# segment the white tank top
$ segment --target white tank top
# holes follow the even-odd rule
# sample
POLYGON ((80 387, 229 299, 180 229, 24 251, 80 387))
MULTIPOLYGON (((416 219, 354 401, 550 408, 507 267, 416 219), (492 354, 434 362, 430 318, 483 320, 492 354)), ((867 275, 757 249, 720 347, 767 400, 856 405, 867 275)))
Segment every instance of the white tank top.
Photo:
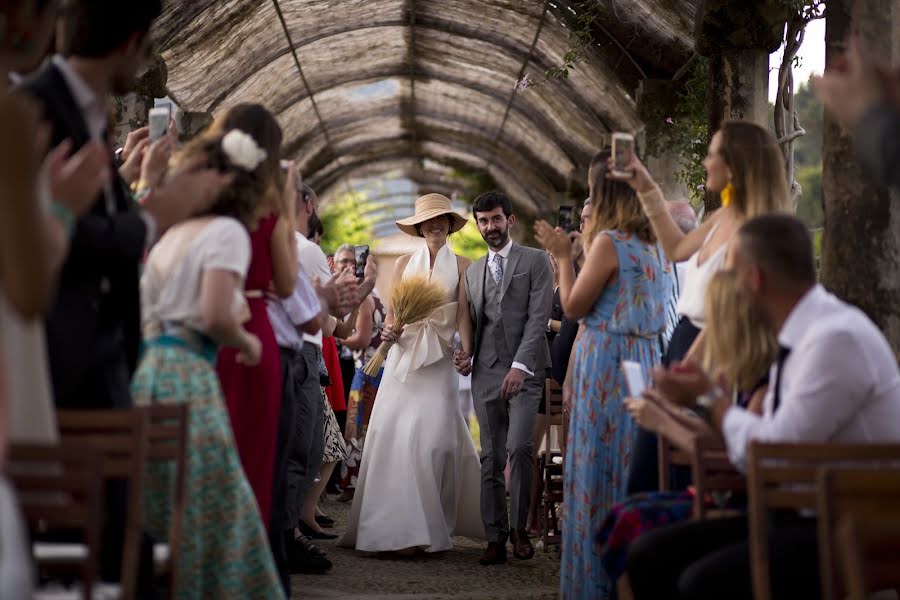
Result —
POLYGON ((705 325, 706 317, 706 293, 710 280, 716 272, 723 268, 727 252, 728 242, 722 245, 699 266, 698 262, 700 253, 717 229, 718 224, 711 229, 704 242, 703 246, 685 263, 684 284, 680 294, 677 310, 679 314, 688 318, 694 326, 702 329, 705 325))

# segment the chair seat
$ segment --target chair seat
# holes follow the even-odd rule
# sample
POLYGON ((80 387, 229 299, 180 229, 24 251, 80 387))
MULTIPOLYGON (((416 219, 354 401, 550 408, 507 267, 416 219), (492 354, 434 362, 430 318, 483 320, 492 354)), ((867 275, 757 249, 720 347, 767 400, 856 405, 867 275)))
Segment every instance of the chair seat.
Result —
MULTIPOLYGON (((83 596, 80 584, 76 583, 68 587, 55 583, 40 588, 34 591, 33 600, 83 600, 83 596)), ((121 586, 117 584, 105 583, 98 582, 93 587, 92 595, 92 600, 118 600, 122 597, 121 586)))
POLYGON ((77 543, 59 543, 37 542, 33 544, 33 555, 38 564, 64 564, 75 563, 85 561, 88 557, 88 549, 86 545, 77 543))

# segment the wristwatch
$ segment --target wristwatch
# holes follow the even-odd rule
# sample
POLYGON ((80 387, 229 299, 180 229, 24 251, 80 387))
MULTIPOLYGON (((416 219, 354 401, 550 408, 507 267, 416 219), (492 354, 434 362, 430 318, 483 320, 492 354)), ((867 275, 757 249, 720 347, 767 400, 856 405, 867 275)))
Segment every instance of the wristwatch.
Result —
POLYGON ((713 387, 706 393, 698 397, 695 404, 690 409, 708 423, 712 424, 712 412, 715 405, 722 397, 721 391, 717 387, 713 387))

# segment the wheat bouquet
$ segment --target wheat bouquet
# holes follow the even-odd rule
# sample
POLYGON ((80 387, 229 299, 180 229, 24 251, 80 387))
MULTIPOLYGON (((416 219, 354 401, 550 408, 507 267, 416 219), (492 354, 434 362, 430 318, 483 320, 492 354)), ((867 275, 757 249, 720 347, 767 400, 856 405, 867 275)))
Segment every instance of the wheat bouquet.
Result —
MULTIPOLYGON (((425 275, 415 275, 403 278, 393 288, 390 295, 390 303, 394 316, 394 327, 398 329, 426 319, 447 302, 446 291, 440 283, 430 281, 425 275)), ((393 343, 381 342, 375 353, 365 366, 362 372, 371 377, 376 377, 382 366, 393 343)))

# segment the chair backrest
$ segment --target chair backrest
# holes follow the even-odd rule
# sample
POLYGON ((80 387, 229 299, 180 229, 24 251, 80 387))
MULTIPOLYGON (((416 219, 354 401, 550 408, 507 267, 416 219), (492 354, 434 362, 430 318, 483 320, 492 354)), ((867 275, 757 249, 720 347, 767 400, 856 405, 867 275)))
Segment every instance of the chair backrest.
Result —
POLYGON ((733 466, 728 456, 724 442, 718 434, 695 435, 693 452, 691 457, 692 479, 696 490, 693 515, 697 519, 703 519, 707 517, 707 510, 705 500, 706 496, 715 492, 746 492, 746 477, 733 466))
POLYGON ((170 405, 162 405, 156 404, 139 409, 146 414, 148 447, 146 459, 150 462, 160 462, 173 463, 175 470, 175 480, 169 536, 168 572, 170 581, 170 589, 175 589, 176 570, 179 560, 182 533, 184 509, 187 501, 186 467, 189 433, 189 423, 190 413, 188 404, 170 405))
POLYGON ((848 600, 868 600, 873 592, 888 589, 900 590, 900 571, 897 567, 900 562, 900 516, 873 516, 858 514, 852 514, 840 519, 837 531, 838 546, 841 557, 842 567, 841 571, 848 591, 845 596, 848 600))
POLYGON ((99 567, 101 516, 103 512, 102 491, 102 456, 92 448, 69 442, 63 442, 58 445, 10 444, 6 472, 15 489, 22 512, 30 530, 35 533, 60 529, 80 531, 87 551, 86 557, 80 566, 83 593, 85 598, 91 598, 99 567))
POLYGON ((825 600, 836 600, 845 596, 845 587, 836 555, 838 522, 854 515, 875 519, 900 519, 900 465, 861 469, 852 469, 837 467, 819 468, 817 510, 822 593, 825 600))
POLYGON ((60 410, 57 415, 61 438, 65 440, 82 443, 100 452, 103 458, 102 473, 105 479, 125 481, 127 488, 127 493, 121 580, 123 598, 134 598, 136 590, 143 519, 142 514, 143 478, 144 466, 147 459, 147 426, 145 412, 135 409, 116 410, 60 410))
POLYGON ((819 468, 825 466, 864 466, 883 461, 900 460, 900 444, 843 444, 831 443, 787 444, 783 443, 769 444, 751 442, 748 454, 749 528, 751 565, 754 600, 769 600, 771 596, 768 543, 768 511, 772 509, 788 509, 799 510, 816 508, 816 487, 819 468))
POLYGON ((559 442, 561 453, 565 457, 568 426, 568 412, 564 406, 562 389, 558 382, 551 378, 547 378, 545 382, 546 429, 546 441, 547 447, 549 450, 551 437, 551 428, 555 426, 560 428, 559 436, 560 434, 559 442))

